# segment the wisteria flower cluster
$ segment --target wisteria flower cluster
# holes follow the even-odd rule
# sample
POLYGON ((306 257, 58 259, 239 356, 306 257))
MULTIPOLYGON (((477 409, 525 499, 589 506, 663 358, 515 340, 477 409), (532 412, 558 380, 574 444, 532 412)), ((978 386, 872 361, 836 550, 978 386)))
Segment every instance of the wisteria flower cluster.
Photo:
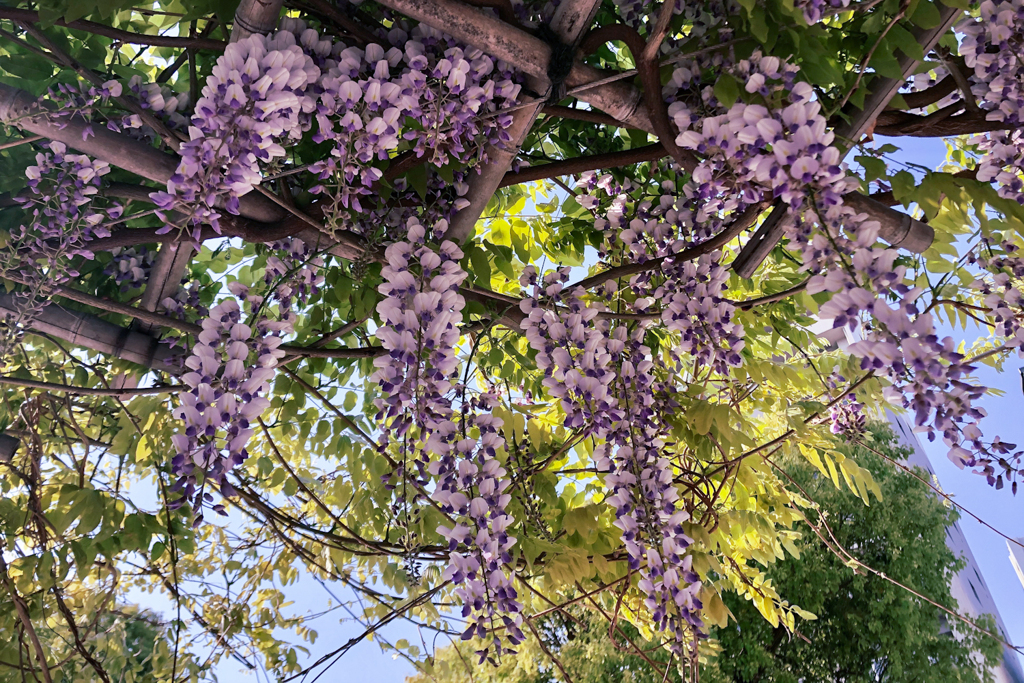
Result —
MULTIPOLYGON (((88 121, 92 121, 98 108, 109 103, 110 99, 120 97, 123 91, 123 85, 118 80, 110 80, 99 86, 76 83, 61 83, 48 89, 46 97, 39 99, 55 105, 47 115, 61 127, 66 127, 69 119, 74 116, 83 118, 88 121)), ((87 125, 83 130, 83 138, 88 138, 93 134, 91 125, 87 125)))
POLYGON ((299 239, 290 237, 271 244, 270 247, 273 252, 268 258, 264 278, 265 284, 272 288, 278 301, 280 318, 294 325, 298 313, 293 309, 296 302, 303 306, 311 296, 318 292, 324 283, 325 279, 321 271, 325 263, 323 257, 315 254, 308 244, 299 239))
MULTIPOLYGON (((327 195, 331 205, 325 209, 330 225, 339 226, 350 220, 349 213, 357 215, 373 207, 374 201, 364 206, 383 176, 377 162, 387 160, 406 140, 412 143, 408 152, 439 167, 454 163, 464 168, 485 161, 485 143, 504 146, 509 139, 505 130, 511 122, 509 114, 488 115, 515 102, 520 88, 511 69, 473 48, 461 48, 442 33, 419 24, 409 32, 397 27, 389 32, 387 43, 402 49, 372 44, 363 49, 351 47, 339 51, 326 72, 316 112, 317 130, 314 140, 334 143, 329 157, 310 168, 324 181, 312 191, 327 195), (410 127, 407 120, 416 120, 417 126, 410 127)), ((467 202, 453 197, 456 211, 467 202)))
POLYGON ((971 143, 976 145, 981 154, 977 170, 978 179, 987 182, 996 181, 999 194, 1024 204, 1024 182, 1020 179, 1024 171, 1024 141, 1018 129, 1024 107, 1024 66, 1019 49, 1024 42, 1024 6, 1017 0, 986 0, 979 5, 979 18, 967 18, 955 28, 963 36, 958 49, 969 68, 973 69, 971 89, 983 111, 987 111, 988 120, 1006 122, 1012 130, 988 132, 971 138, 971 143))
POLYGON ((609 321, 600 319, 601 304, 588 305, 581 290, 563 292, 569 274, 566 269, 540 276, 532 266, 527 266, 520 282, 529 293, 520 306, 527 316, 521 326, 537 356, 537 366, 546 374, 543 383, 551 395, 559 400, 566 417, 566 425, 585 435, 592 435, 599 444, 594 456, 611 492, 606 502, 616 509, 616 526, 622 530, 631 569, 641 572, 640 587, 657 629, 671 632, 675 649, 681 652, 691 627, 700 627, 699 577, 691 570, 692 559, 684 553, 692 542, 681 526, 689 516, 680 506, 669 461, 664 457, 664 427, 655 408, 656 396, 662 393, 654 381, 652 351, 643 345, 644 325, 630 336, 624 326, 611 327, 609 321))
POLYGON ((148 249, 144 246, 137 247, 117 248, 111 251, 112 259, 104 269, 104 273, 114 279, 115 283, 119 285, 122 292, 141 288, 148 279, 155 257, 155 252, 148 249))
MULTIPOLYGON (((514 102, 520 89, 510 68, 474 49, 460 47, 444 34, 419 25, 408 32, 395 26, 384 43, 403 46, 403 50, 375 43, 359 49, 322 37, 298 19, 287 19, 272 37, 254 36, 228 47, 204 88, 189 130, 190 140, 181 147, 182 160, 166 191, 152 194, 168 225, 195 231, 202 222, 217 228, 221 209, 237 214, 240 198, 262 181, 261 168, 284 155, 284 145, 296 141, 315 123, 314 141, 334 144, 328 158, 309 167, 322 181, 310 190, 322 196, 321 213, 333 229, 375 225, 364 216, 379 204, 380 165, 394 156, 402 145, 411 146, 407 152, 441 167, 453 162, 463 167, 451 184, 433 178, 434 196, 453 183, 457 192, 445 202, 450 208, 430 220, 446 219, 467 203, 461 198, 465 167, 486 161, 486 144, 505 145, 510 116, 493 112, 514 102)), ((152 107, 179 105, 159 92, 141 91, 152 107)))
POLYGON ((607 322, 598 321, 600 307, 587 305, 583 298, 585 290, 562 291, 569 278, 569 269, 565 268, 539 276, 535 267, 527 266, 520 278, 520 285, 529 293, 519 305, 526 318, 522 324, 523 331, 532 348, 537 351, 536 365, 544 374, 543 384, 551 396, 559 401, 565 415, 565 427, 591 432, 608 430, 619 414, 615 410, 615 400, 609 388, 616 374, 609 366, 611 359, 606 346, 607 322))
MULTIPOLYGON (((187 130, 191 121, 185 114, 191 104, 188 93, 176 93, 166 86, 155 83, 143 83, 140 76, 135 75, 128 81, 128 90, 135 98, 142 109, 148 110, 171 130, 187 130)), ((138 114, 130 114, 117 119, 108 119, 107 128, 115 132, 125 132, 137 138, 154 140, 158 134, 149 128, 138 114)))
MULTIPOLYGON (((418 477, 425 483, 429 454, 443 455, 455 433, 451 426, 453 383, 457 378, 458 361, 455 350, 461 334, 462 310, 466 304, 458 288, 467 276, 459 262, 464 254, 454 243, 444 240, 436 251, 426 244, 426 228, 413 218, 407 227, 409 241, 392 243, 385 252, 387 264, 382 271, 384 282, 378 289, 384 297, 377 307, 383 323, 375 334, 389 353, 374 360, 377 369, 372 378, 380 387, 383 397, 376 400, 377 418, 388 425, 382 432, 382 447, 394 439, 400 439, 404 467, 410 454, 416 463, 418 477), (415 425, 424 443, 423 451, 417 451, 409 441, 415 435, 408 433, 415 425)), ((446 226, 437 226, 433 236, 441 237, 446 226)))
MULTIPOLYGON (((246 446, 253 433, 252 425, 271 403, 265 397, 279 361, 285 354, 280 347, 286 335, 293 332, 296 318, 293 302, 304 304, 323 281, 317 270, 323 261, 311 257, 301 240, 290 238, 276 245, 286 250, 268 258, 266 282, 270 294, 259 294, 239 282, 229 283, 231 295, 213 307, 202 321, 203 330, 185 363, 188 370, 181 378, 190 391, 181 394, 181 403, 173 414, 184 423, 184 431, 171 438, 176 452, 172 465, 178 477, 174 489, 182 494, 177 503, 191 502, 197 512, 195 524, 202 523, 202 509, 214 496, 204 488, 207 482, 214 484, 224 496, 232 496, 234 490, 227 477, 232 469, 248 458, 246 446)), ((223 514, 223 505, 217 502, 212 509, 223 514)), ((168 308, 181 302, 169 300, 163 304, 168 308)))
POLYGON ((0 344, 0 358, 5 358, 24 328, 45 305, 47 299, 56 287, 78 276, 75 266, 76 259, 92 260, 93 255, 88 246, 89 241, 110 235, 105 223, 120 217, 124 208, 113 202, 105 208, 95 200, 103 176, 111 170, 106 162, 92 160, 88 156, 69 153, 63 143, 53 141, 48 144, 48 151, 36 155, 36 163, 26 169, 27 188, 17 199, 28 215, 28 220, 12 229, 0 256, 0 273, 6 278, 22 284, 26 287, 14 293, 17 314, 5 316, 0 344))
MULTIPOLYGON (((698 119, 683 100, 670 104, 670 113, 681 132, 676 141, 681 147, 695 151, 706 159, 694 172, 692 181, 699 196, 711 200, 708 212, 727 209, 722 196, 751 205, 769 197, 778 198, 794 209, 801 208, 809 188, 815 188, 828 203, 838 203, 838 197, 848 184, 838 148, 832 145, 834 137, 809 84, 796 81, 797 68, 774 57, 755 53, 750 59, 738 62, 732 70, 747 92, 778 103, 774 107, 737 101, 725 114, 698 119)), ((706 105, 714 100, 713 88, 708 86, 701 92, 706 105)))
POLYGON ((896 265, 897 250, 876 247, 878 225, 841 206, 831 208, 831 217, 844 222, 850 237, 843 236, 827 218, 820 230, 832 230, 830 239, 817 231, 806 241, 798 231, 793 234, 802 251, 804 267, 814 273, 808 283, 807 292, 833 292, 832 298, 820 307, 820 317, 832 320, 834 326, 858 330, 862 338, 848 347, 849 353, 861 359, 861 368, 889 379, 884 395, 892 403, 913 413, 915 428, 932 440, 941 435, 949 449, 948 458, 960 467, 977 465, 977 456, 1000 458, 1014 447, 999 440, 984 442, 979 422, 986 413, 976 404, 986 389, 967 380, 974 367, 966 362, 950 337, 938 338, 932 315, 919 301, 923 291, 906 282, 906 266, 896 265))
POLYGON ((280 31, 272 37, 257 35, 227 46, 204 87, 189 129, 190 141, 180 146, 181 161, 165 192, 156 192, 151 195, 166 223, 165 232, 175 228, 193 231, 197 241, 200 226, 205 223, 219 231, 220 206, 233 215, 238 213, 239 199, 262 181, 260 165, 284 156, 283 140, 300 138, 303 126, 302 112, 310 113, 316 104, 305 88, 320 77, 320 71, 298 45, 292 32, 280 31), (170 211, 176 211, 181 217, 172 218, 170 211))
POLYGON ((498 403, 494 394, 483 394, 471 402, 467 426, 478 431, 479 437, 460 439, 437 460, 431 463, 430 470, 437 480, 434 498, 446 513, 457 515, 454 527, 440 526, 437 531, 449 542, 450 562, 443 576, 458 586, 455 592, 463 604, 462 616, 469 622, 462 639, 492 637, 488 647, 478 651, 481 663, 493 653, 498 658, 504 653, 515 654, 510 648, 525 640, 522 630, 522 607, 508 569, 512 562, 511 550, 517 540, 507 532, 514 521, 507 509, 512 497, 506 492, 511 482, 497 457, 497 451, 506 445, 499 432, 504 422, 491 413, 498 403), (505 630, 508 645, 503 645, 498 632, 505 630))
MULTIPOLYGON (((864 432, 867 425, 867 417, 864 404, 858 400, 855 392, 850 392, 842 396, 838 402, 831 406, 829 410, 829 418, 830 430, 832 434, 848 437, 853 437, 864 432)), ((847 382, 846 378, 837 374, 833 377, 829 377, 827 383, 830 390, 838 389, 847 382)))
POLYGON ((692 569, 692 557, 685 552, 693 542, 682 527, 690 516, 680 505, 671 465, 665 456, 667 432, 657 400, 663 393, 654 375, 655 364, 650 348, 644 345, 645 327, 640 325, 631 335, 622 325, 612 331, 608 344, 618 371, 613 386, 624 414, 605 436, 605 442, 595 453, 598 469, 607 472, 604 483, 612 490, 606 501, 616 512, 615 526, 621 529, 630 569, 640 572, 639 588, 645 595, 645 603, 658 630, 667 631, 673 636, 672 649, 680 656, 690 630, 701 628, 699 592, 702 586, 699 577, 692 569))
MULTIPOLYGON (((722 227, 723 222, 718 215, 701 215, 705 222, 697 223, 693 204, 688 197, 677 198, 667 193, 660 196, 656 205, 650 201, 641 202, 635 209, 636 218, 626 221, 629 187, 615 184, 610 175, 599 177, 592 175, 581 179, 581 186, 589 192, 579 198, 581 204, 594 208, 600 203, 596 190, 601 189, 613 198, 606 214, 594 223, 606 232, 619 227, 618 233, 611 232, 605 253, 617 248, 639 264, 655 258, 664 259, 658 273, 648 271, 631 276, 628 285, 634 295, 633 308, 640 313, 658 311, 667 328, 679 334, 676 352, 692 357, 695 365, 723 375, 742 362, 741 352, 745 345, 743 328, 735 319, 735 305, 724 296, 729 272, 722 264, 722 251, 705 254, 696 259, 676 258, 676 254, 710 237, 722 227)), ((605 283, 606 291, 610 287, 615 283, 605 283)))
MULTIPOLYGON (((381 449, 395 442, 399 466, 386 478, 402 480, 398 498, 398 505, 409 499, 404 487, 411 481, 418 489, 417 498, 433 478, 433 498, 455 521, 454 526, 437 529, 449 542, 450 560, 444 576, 455 584, 468 623, 463 639, 493 635, 490 644, 478 653, 482 661, 493 653, 497 657, 522 641, 520 604, 507 569, 515 539, 507 533, 514 519, 506 512, 511 496, 504 491, 511 483, 496 454, 505 444, 499 433, 503 422, 491 414, 497 400, 492 394, 466 401, 464 388, 458 384, 456 347, 460 337, 464 299, 458 288, 467 276, 459 263, 464 254, 454 243, 444 240, 435 251, 427 242, 426 228, 414 218, 407 224, 407 240, 388 246, 380 291, 385 298, 377 305, 383 324, 375 333, 389 353, 374 360, 377 369, 372 379, 379 384, 382 396, 375 401, 381 426, 381 449), (453 403, 460 396, 464 404, 460 427, 457 423, 453 403), (508 643, 504 644, 495 629, 504 629, 508 643)), ((441 240, 447 226, 442 222, 431 231, 432 240, 441 240)))

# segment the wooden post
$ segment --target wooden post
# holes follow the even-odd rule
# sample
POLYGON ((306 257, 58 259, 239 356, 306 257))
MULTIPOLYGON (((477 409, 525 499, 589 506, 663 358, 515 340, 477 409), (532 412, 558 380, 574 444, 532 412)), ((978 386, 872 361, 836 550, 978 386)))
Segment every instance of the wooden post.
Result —
MULTIPOLYGON (((471 236, 476 223, 505 176, 545 102, 537 102, 531 106, 514 111, 512 124, 508 130, 511 140, 507 147, 501 149, 488 144, 487 151, 489 161, 478 174, 469 174, 469 191, 465 198, 471 203, 454 216, 446 236, 457 243, 461 243, 471 236)), ((592 22, 599 4, 598 0, 564 0, 558 7, 550 24, 551 31, 563 42, 575 48, 592 22)))
POLYGON ((267 34, 276 28, 284 0, 241 0, 236 11, 229 42, 234 43, 244 39, 254 34, 267 34))
MULTIPOLYGON (((866 97, 863 109, 848 106, 845 111, 849 121, 836 130, 837 141, 848 153, 860 140, 908 78, 915 72, 920 62, 904 55, 899 61, 903 78, 876 78, 871 81, 871 93, 866 97)), ((892 244, 921 253, 927 249, 934 237, 934 231, 924 223, 887 207, 865 197, 855 208, 882 222, 881 236, 892 244), (900 244, 893 243, 887 235, 900 239, 900 244)), ((776 204, 775 208, 734 260, 732 268, 742 277, 749 279, 780 240, 786 229, 787 210, 782 204, 776 204)), ((940 9, 940 24, 934 28, 913 31, 925 56, 938 41, 958 20, 962 10, 943 5, 940 9)))

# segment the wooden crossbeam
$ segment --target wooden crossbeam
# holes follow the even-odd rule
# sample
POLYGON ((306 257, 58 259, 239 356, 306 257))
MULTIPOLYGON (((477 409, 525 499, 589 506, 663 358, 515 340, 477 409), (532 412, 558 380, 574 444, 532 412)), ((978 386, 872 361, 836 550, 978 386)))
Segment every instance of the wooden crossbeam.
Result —
MULTIPOLYGON (((160 343, 151 335, 110 323, 90 314, 66 309, 55 303, 48 303, 33 319, 30 326, 31 331, 50 336, 68 343, 132 362, 144 367, 165 371, 174 369, 173 361, 181 354, 181 350, 160 343)), ((15 314, 20 303, 15 296, 0 291, 0 312, 15 314)))
MULTIPOLYGON (((512 114, 513 122, 507 131, 511 139, 509 144, 502 149, 488 144, 487 153, 489 161, 478 174, 471 174, 468 183, 470 188, 465 198, 471 203, 454 216, 446 236, 457 243, 465 241, 472 233, 476 223, 491 198, 500 185, 545 103, 540 101, 528 107, 516 111, 512 114)), ((575 48, 589 27, 600 4, 599 0, 563 0, 557 9, 550 23, 550 29, 562 42, 575 48)), ((538 83, 540 79, 532 78, 531 89, 543 92, 538 83)))
MULTIPOLYGON (((899 62, 903 78, 876 78, 871 81, 871 90, 861 110, 849 105, 845 111, 849 121, 836 130, 836 139, 847 154, 854 148, 910 76, 914 74, 921 62, 903 55, 899 62)), ((892 244, 920 253, 929 247, 934 236, 933 230, 924 223, 867 198, 856 207, 882 223, 882 237, 892 244), (894 244, 886 235, 902 236, 903 244, 894 244)), ((734 260, 732 269, 743 278, 750 278, 781 239, 787 227, 788 210, 781 202, 777 202, 772 211, 734 260)), ((962 11, 953 7, 940 5, 940 24, 930 29, 917 29, 912 31, 926 56, 938 41, 958 20, 962 11)))

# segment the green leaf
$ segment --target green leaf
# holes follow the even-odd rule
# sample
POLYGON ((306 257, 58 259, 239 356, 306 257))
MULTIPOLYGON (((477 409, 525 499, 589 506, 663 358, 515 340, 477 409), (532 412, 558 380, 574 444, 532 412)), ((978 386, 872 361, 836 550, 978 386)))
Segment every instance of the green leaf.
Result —
POLYGON ((892 178, 891 183, 894 197, 905 206, 909 205, 912 196, 916 188, 916 181, 913 175, 906 171, 900 171, 892 178))
MULTIPOLYGON (((909 58, 919 61, 924 59, 923 49, 918 41, 911 32, 906 29, 901 25, 897 23, 892 27, 886 41, 890 41, 909 58)), ((930 3, 922 2, 919 7, 930 6, 930 3)))
POLYGON ((885 161, 872 156, 866 156, 863 155, 855 157, 855 161, 861 164, 865 169, 865 180, 870 182, 879 178, 885 177, 887 169, 885 161))
MULTIPOLYGON (((924 29, 930 29, 939 26, 941 22, 941 14, 939 10, 933 3, 926 0, 922 0, 914 11, 911 17, 911 21, 916 25, 924 29)), ((915 40, 915 44, 920 44, 915 40)))
POLYGON ((407 172, 406 176, 411 187, 415 190, 422 200, 426 201, 428 188, 427 164, 419 164, 407 172))
POLYGON ((756 3, 750 13, 750 29, 752 34, 762 43, 767 43, 769 39, 769 22, 766 16, 765 9, 762 4, 756 3))
POLYGON ((727 73, 722 73, 714 87, 714 94, 723 107, 727 108, 731 108, 735 103, 739 97, 740 92, 739 85, 735 78, 727 73))

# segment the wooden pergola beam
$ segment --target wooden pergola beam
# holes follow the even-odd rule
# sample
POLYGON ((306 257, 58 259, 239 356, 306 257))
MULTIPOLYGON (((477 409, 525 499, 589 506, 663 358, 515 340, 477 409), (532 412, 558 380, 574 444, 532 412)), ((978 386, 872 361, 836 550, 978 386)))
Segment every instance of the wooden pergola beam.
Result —
MULTIPOLYGON (((0 122, 65 144, 70 148, 164 186, 176 170, 181 158, 176 155, 163 152, 142 141, 109 130, 103 125, 94 125, 78 116, 62 117, 58 122, 49 111, 40 107, 36 97, 26 91, 0 83, 0 122)), ((258 193, 250 193, 240 198, 240 214, 246 218, 267 223, 276 222, 284 218, 286 212, 258 193)))
MULTIPOLYGON (((74 345, 135 363, 142 366, 158 370, 173 371, 175 364, 167 362, 176 359, 181 353, 180 349, 174 349, 150 335, 110 323, 90 314, 66 309, 55 303, 48 303, 32 320, 29 330, 62 340, 74 345)), ((19 304, 16 296, 0 291, 0 312, 16 314, 19 304)))
MULTIPOLYGON (((457 243, 462 243, 472 234, 474 227, 492 196, 501 185, 512 164, 535 121, 546 103, 540 100, 532 105, 514 112, 512 124, 507 131, 511 139, 509 144, 502 149, 489 144, 486 150, 489 162, 481 168, 479 174, 469 174, 469 191, 465 198, 471 203, 454 216, 449 227, 447 237, 457 243)), ((600 4, 599 0, 563 0, 556 10, 550 24, 550 29, 562 42, 575 48, 589 27, 600 4)))
MULTIPOLYGON (((535 79, 536 85, 545 93, 549 87, 548 69, 551 62, 552 48, 543 40, 490 14, 456 0, 381 0, 381 4, 400 13, 444 32, 461 41, 479 48, 492 57, 506 61, 514 68, 535 79)), ((654 128, 646 108, 642 106, 642 93, 627 79, 618 79, 575 92, 577 98, 606 113, 627 126, 654 133, 654 128)), ((576 90, 605 79, 609 75, 576 59, 565 81, 567 89, 576 90)))
MULTIPOLYGON (((899 61, 903 78, 875 78, 870 82, 871 88, 862 108, 848 106, 844 112, 848 122, 836 129, 836 137, 848 155, 891 101, 899 89, 916 70, 921 62, 904 55, 899 61)), ((734 271, 742 277, 749 279, 781 239, 787 227, 788 211, 783 204, 778 203, 737 256, 732 265, 734 271)), ((892 245, 907 248, 912 244, 919 253, 927 249, 934 237, 934 230, 926 224, 865 197, 856 207, 858 211, 867 213, 874 219, 882 221, 882 234, 903 235, 904 245, 892 245)), ((926 56, 938 41, 958 20, 962 11, 951 6, 941 5, 939 25, 930 29, 917 29, 912 31, 926 56)))

